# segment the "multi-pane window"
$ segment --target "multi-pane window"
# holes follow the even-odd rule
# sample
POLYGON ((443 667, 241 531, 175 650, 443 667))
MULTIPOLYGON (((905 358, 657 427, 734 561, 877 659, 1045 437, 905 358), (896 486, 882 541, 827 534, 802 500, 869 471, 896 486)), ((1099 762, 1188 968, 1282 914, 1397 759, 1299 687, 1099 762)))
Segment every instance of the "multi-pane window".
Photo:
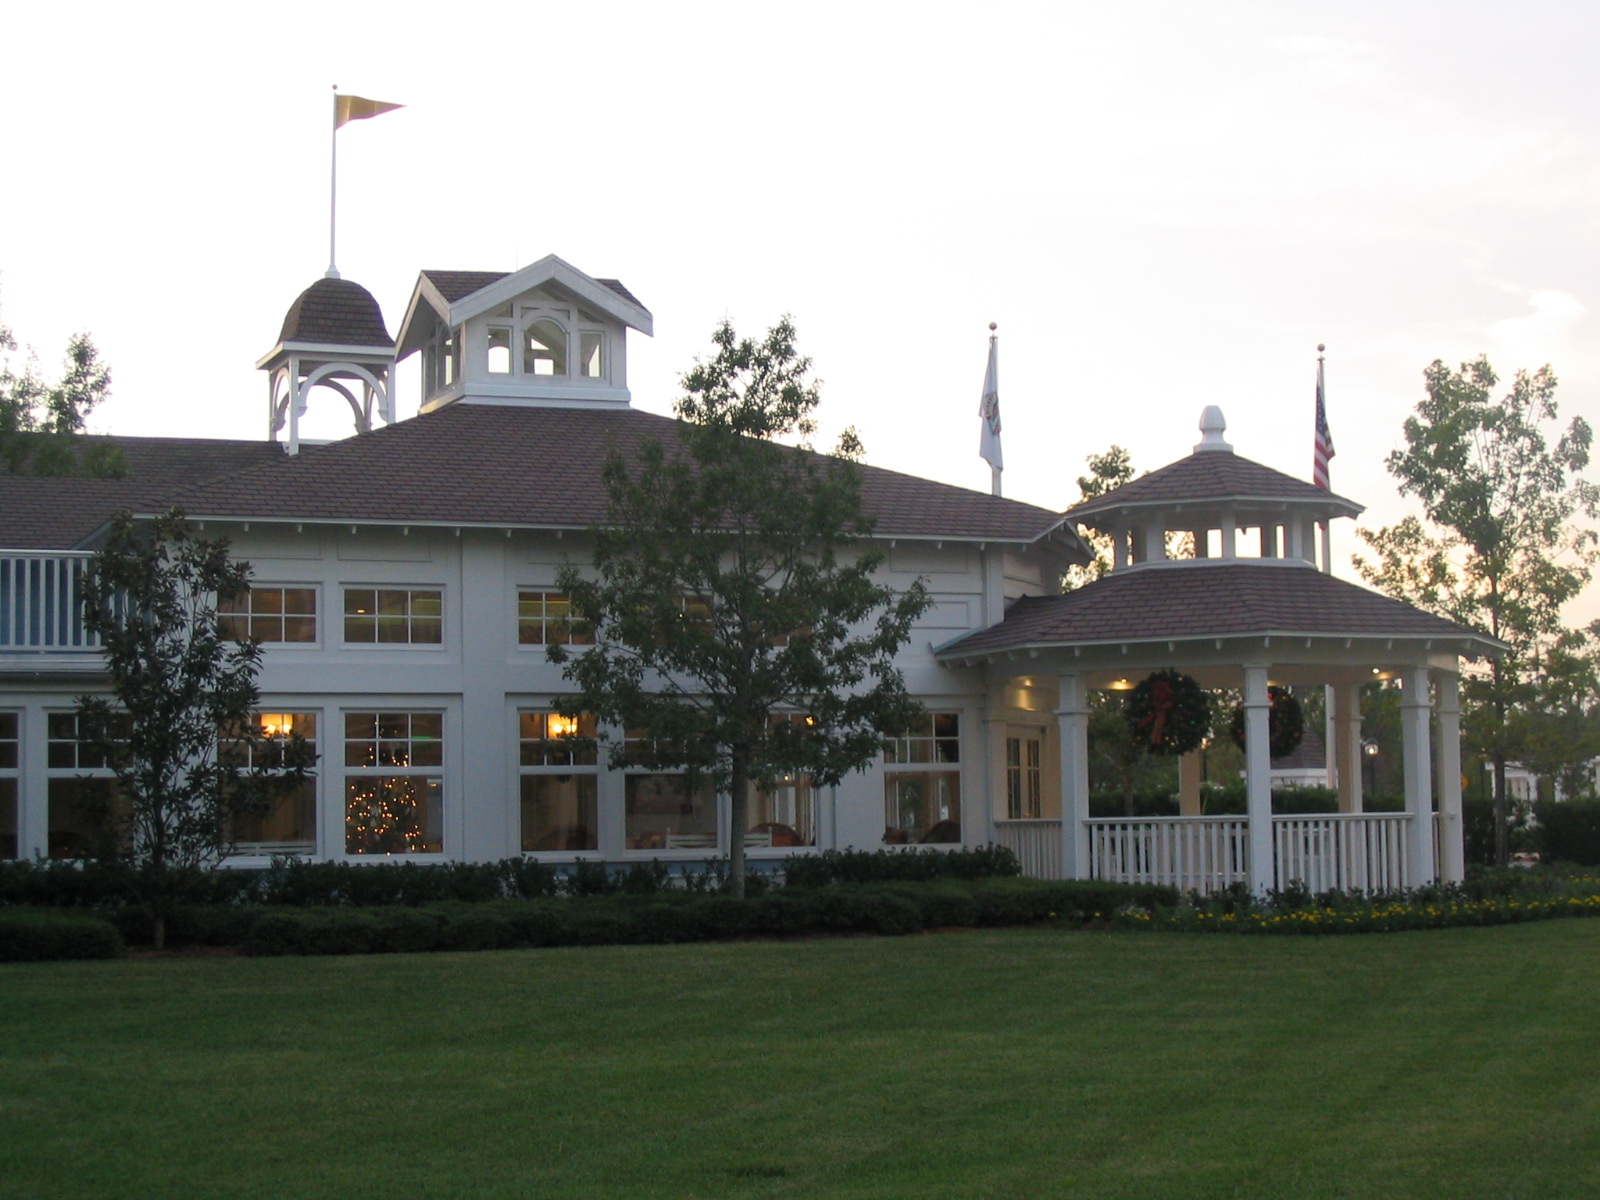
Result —
MULTIPOLYGON (((236 814, 230 829, 231 838, 240 854, 313 854, 316 848, 316 777, 308 774, 269 791, 263 810, 248 814, 236 814)), ((233 760, 241 769, 259 768, 274 772, 287 767, 287 753, 293 745, 308 765, 317 761, 318 714, 308 712, 256 713, 254 720, 260 740, 225 742, 222 752, 233 756, 233 760)))
MULTIPOLYGON (((46 716, 47 778, 47 848, 51 858, 82 858, 127 842, 127 811, 102 748, 80 738, 80 723, 76 712, 53 712, 46 716)), ((114 719, 111 731, 113 738, 127 729, 127 718, 114 719)))
POLYGON ((409 644, 440 644, 442 640, 442 592, 437 589, 393 588, 346 588, 344 592, 344 639, 346 643, 409 644))
POLYGON ((316 641, 316 589, 309 587, 292 587, 252 584, 245 593, 220 599, 217 608, 222 637, 234 640, 249 638, 268 643, 311 643, 316 641))
POLYGON ((573 627, 571 623, 571 605, 565 593, 556 591, 520 589, 518 593, 518 643, 524 645, 540 645, 593 644, 593 631, 573 627))
POLYGON ((1040 818, 1042 810, 1042 740, 1036 736, 1008 736, 1005 741, 1007 818, 1015 820, 1040 818))
POLYGON ((518 714, 520 843, 524 852, 593 850, 598 848, 597 810, 598 751, 596 718, 590 714, 571 718, 551 712, 527 711, 518 714))
POLYGON ((368 712, 347 712, 344 717, 345 814, 346 852, 352 854, 393 854, 439 852, 443 850, 443 714, 438 712, 368 712))
POLYGON ((959 842, 961 838, 960 783, 960 742, 959 713, 950 712, 925 712, 905 733, 885 744, 885 842, 891 844, 959 842))
POLYGON ((14 712, 0 712, 0 859, 11 859, 18 856, 18 800, 20 752, 20 715, 14 712))
MULTIPOLYGON (((625 841, 629 849, 647 850, 716 849, 718 842, 716 800, 710 781, 702 778, 693 786, 682 771, 629 771, 624 778, 625 841)), ((625 737, 625 745, 638 747, 649 738, 644 731, 629 730, 625 737)))
MULTIPOLYGON (((802 774, 785 775, 771 790, 762 790, 753 784, 749 788, 747 845, 782 847, 812 846, 816 845, 817 805, 817 788, 809 776, 802 774)), ((814 724, 813 717, 798 713, 773 714, 769 722, 775 733, 785 729, 801 734, 814 724)))

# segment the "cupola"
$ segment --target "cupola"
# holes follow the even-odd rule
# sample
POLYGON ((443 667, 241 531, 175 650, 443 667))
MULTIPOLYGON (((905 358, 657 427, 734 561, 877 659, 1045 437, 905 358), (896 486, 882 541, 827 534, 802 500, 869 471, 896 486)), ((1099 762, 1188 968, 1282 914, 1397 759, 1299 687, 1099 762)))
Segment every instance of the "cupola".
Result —
POLYGON ((286 314, 276 346, 256 364, 269 375, 269 439, 276 441, 287 425, 287 449, 290 454, 298 453, 300 420, 307 410, 311 393, 320 387, 344 397, 353 412, 355 432, 362 433, 372 430, 374 416, 389 424, 395 419, 391 381, 395 342, 388 334, 380 308, 373 296, 357 283, 331 275, 316 281, 295 300, 286 314))
POLYGON ((1189 567, 1240 560, 1315 568, 1319 563, 1318 529, 1322 530, 1320 566, 1329 571, 1326 524, 1335 517, 1356 517, 1363 506, 1236 454, 1225 436, 1226 422, 1219 406, 1205 408, 1199 426, 1202 436, 1190 455, 1070 509, 1066 517, 1112 538, 1114 546, 1113 571, 1162 567, 1189 567))
POLYGON ((592 278, 552 254, 514 273, 426 270, 419 277, 399 333, 398 360, 420 351, 423 413, 457 402, 603 407, 627 406, 630 401, 626 373, 626 333, 629 328, 651 336, 654 322, 650 313, 618 280, 592 278))

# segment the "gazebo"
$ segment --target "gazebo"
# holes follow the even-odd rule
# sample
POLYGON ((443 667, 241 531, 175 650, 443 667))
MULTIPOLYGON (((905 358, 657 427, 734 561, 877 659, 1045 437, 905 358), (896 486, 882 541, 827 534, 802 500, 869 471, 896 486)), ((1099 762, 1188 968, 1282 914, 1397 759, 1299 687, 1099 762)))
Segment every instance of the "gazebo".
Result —
POLYGON ((1165 883, 1205 892, 1242 882, 1257 894, 1299 882, 1312 889, 1384 890, 1464 877, 1461 801, 1459 676, 1462 658, 1495 657, 1505 646, 1488 636, 1332 576, 1327 523, 1362 511, 1358 504, 1233 453, 1220 410, 1212 406, 1201 416, 1202 439, 1189 456, 1070 509, 1068 517, 1114 540, 1114 567, 1104 578, 1070 592, 1018 599, 999 623, 941 646, 936 656, 950 670, 980 672, 986 692, 996 840, 1015 849, 1032 875, 1165 883), (1181 672, 1205 688, 1233 688, 1242 694, 1245 723, 1247 812, 1243 818, 1202 816, 1199 752, 1180 757, 1178 817, 1139 819, 1090 819, 1088 757, 1089 694, 1095 689, 1126 690, 1157 670, 1181 672), (1274 686, 1324 685, 1331 700, 1333 771, 1340 799, 1337 814, 1274 817, 1271 808, 1269 728, 1274 686), (1360 686, 1375 680, 1397 680, 1402 692, 1405 812, 1365 813, 1362 800, 1360 686))

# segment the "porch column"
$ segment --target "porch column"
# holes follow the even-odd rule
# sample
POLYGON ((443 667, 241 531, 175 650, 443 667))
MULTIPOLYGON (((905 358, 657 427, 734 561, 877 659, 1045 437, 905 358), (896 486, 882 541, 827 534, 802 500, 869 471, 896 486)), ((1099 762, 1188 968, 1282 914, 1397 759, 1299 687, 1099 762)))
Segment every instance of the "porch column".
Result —
POLYGON ((1089 793, 1087 737, 1089 713, 1086 687, 1082 676, 1064 673, 1058 677, 1058 706, 1055 711, 1058 723, 1060 752, 1061 810, 1061 879, 1085 879, 1089 877, 1090 864, 1088 832, 1084 824, 1089 815, 1089 793))
POLYGON ((1445 882, 1461 882, 1465 878, 1464 833, 1461 780, 1459 676, 1452 672, 1441 672, 1437 681, 1437 711, 1439 730, 1439 744, 1437 748, 1440 827, 1438 874, 1445 882))
POLYGON ((1336 766, 1340 813, 1361 813, 1364 809, 1361 734, 1360 685, 1355 683, 1342 683, 1332 686, 1334 721, 1334 762, 1336 766))
POLYGON ((1406 883, 1409 888, 1422 886, 1435 879, 1432 827, 1432 789, 1430 739, 1431 702, 1429 672, 1426 668, 1413 668, 1404 674, 1401 705, 1406 809, 1411 818, 1406 883))
POLYGON ((1257 895, 1263 895, 1275 886, 1274 854, 1271 803, 1268 667, 1247 665, 1244 669, 1244 703, 1246 723, 1246 766, 1248 834, 1250 851, 1249 876, 1251 891, 1257 895))
POLYGON ((1201 781, 1201 751, 1195 750, 1180 756, 1178 760, 1179 798, 1180 815, 1186 817, 1197 817, 1202 815, 1201 781))

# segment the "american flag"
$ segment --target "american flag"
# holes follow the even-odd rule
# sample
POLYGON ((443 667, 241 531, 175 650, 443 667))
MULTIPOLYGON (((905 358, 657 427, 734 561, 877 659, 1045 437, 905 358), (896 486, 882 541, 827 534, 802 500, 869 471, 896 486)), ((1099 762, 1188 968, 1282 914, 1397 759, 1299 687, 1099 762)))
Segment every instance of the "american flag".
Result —
POLYGON ((1329 463, 1335 452, 1326 416, 1325 403, 1323 361, 1319 354, 1316 387, 1316 411, 1313 462, 1313 482, 1316 487, 1330 489, 1329 463))

